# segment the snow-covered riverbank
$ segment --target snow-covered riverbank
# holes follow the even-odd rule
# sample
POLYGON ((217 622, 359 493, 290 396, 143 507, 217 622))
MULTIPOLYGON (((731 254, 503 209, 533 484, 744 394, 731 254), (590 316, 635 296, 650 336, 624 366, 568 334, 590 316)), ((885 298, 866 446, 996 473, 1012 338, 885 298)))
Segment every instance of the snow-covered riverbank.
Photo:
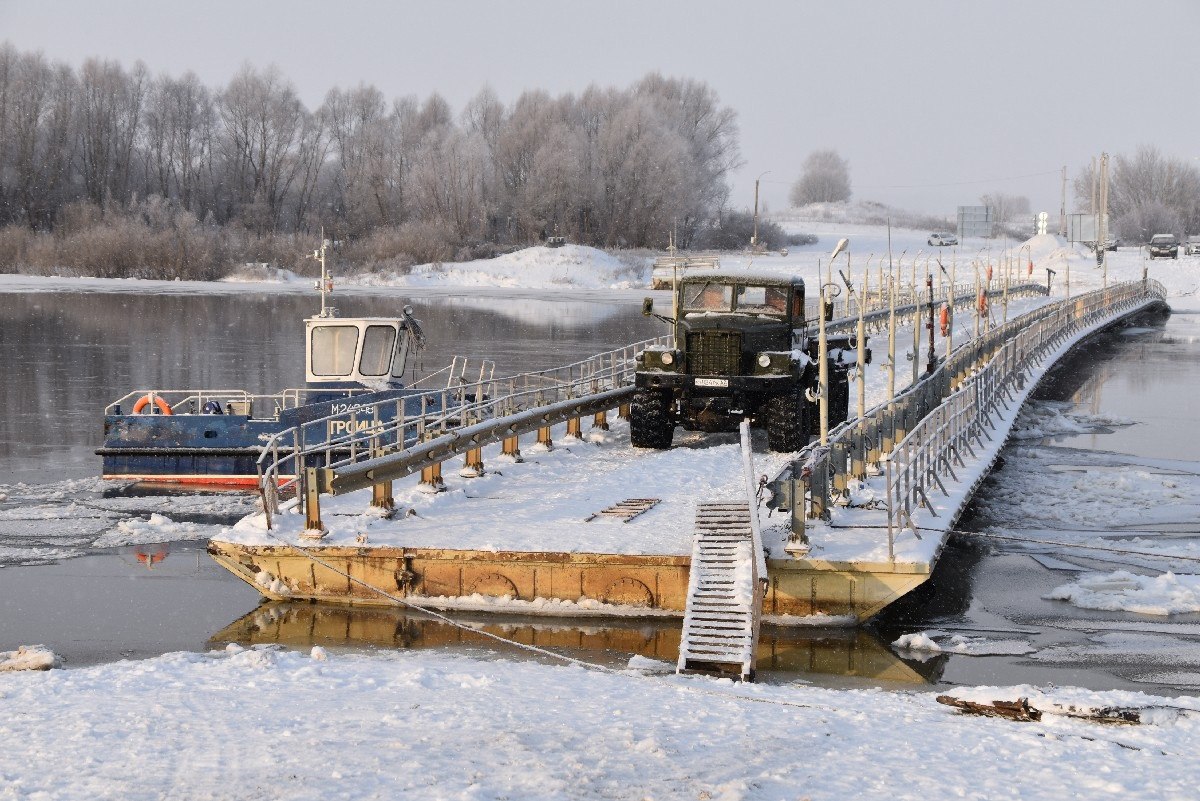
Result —
POLYGON ((1142 725, 1106 726, 1048 713, 1039 724, 969 717, 935 702, 933 693, 833 690, 803 686, 735 685, 726 680, 657 675, 664 666, 638 658, 626 672, 405 651, 367 655, 231 648, 207 654, 179 653, 143 661, 48 673, 0 675, 0 799, 328 799, 338 798, 539 799, 930 799, 1191 798, 1200 776, 1200 700, 1065 689, 973 688, 957 695, 985 702, 1028 696, 1033 707, 1051 711, 1054 705, 1144 707, 1142 725))

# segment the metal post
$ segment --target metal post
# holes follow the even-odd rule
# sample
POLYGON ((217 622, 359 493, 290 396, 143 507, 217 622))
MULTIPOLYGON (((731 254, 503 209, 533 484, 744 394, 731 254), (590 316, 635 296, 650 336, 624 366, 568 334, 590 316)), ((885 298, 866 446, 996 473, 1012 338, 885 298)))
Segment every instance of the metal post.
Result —
POLYGON ((631 404, 627 403, 623 403, 618 406, 618 418, 625 421, 630 420, 631 414, 631 404))
POLYGON ((828 346, 826 333, 825 308, 826 284, 820 288, 819 330, 818 365, 819 388, 819 429, 821 445, 826 445, 828 441, 829 417, 829 390, 828 346))
POLYGON ((440 462, 422 469, 419 487, 421 491, 433 493, 441 492, 446 489, 442 474, 442 466, 440 462))
POLYGON ((539 427, 537 431, 537 445, 541 446, 546 450, 552 450, 553 446, 551 435, 551 427, 549 426, 539 427))
POLYGON ((323 524, 320 516, 318 468, 312 467, 305 467, 303 472, 304 480, 304 490, 306 525, 306 532, 314 532, 313 536, 324 536, 326 529, 323 524))
MULTIPOLYGON (((866 342, 863 301, 862 296, 859 301, 859 314, 856 331, 857 359, 856 379, 858 386, 858 417, 861 421, 865 416, 866 403, 865 392, 865 360, 866 342)), ((869 276, 869 272, 865 272, 865 276, 869 276)))
POLYGON ((897 286, 894 275, 889 274, 889 332, 888 355, 888 399, 889 403, 893 400, 895 393, 896 365, 895 361, 896 343, 895 338, 896 318, 895 314, 896 308, 895 298, 897 286))
POLYGON ((388 517, 395 510, 395 504, 393 496, 393 482, 389 480, 376 483, 372 485, 372 494, 371 507, 382 509, 388 517))
POLYGON ((482 448, 472 448, 467 451, 464 457, 464 465, 459 472, 459 476, 465 478, 474 478, 482 476, 485 472, 482 456, 482 448))
POLYGON ((594 414, 592 425, 592 429, 595 430, 608 431, 610 427, 607 420, 607 411, 601 411, 594 414))
POLYGON ((515 435, 513 436, 504 438, 502 444, 502 455, 507 457, 512 461, 518 463, 522 461, 521 453, 519 447, 519 436, 515 435))
POLYGON ((935 350, 934 335, 935 326, 934 317, 934 312, 935 304, 934 300, 933 277, 927 266, 926 277, 926 283, 928 299, 928 320, 927 324, 928 336, 928 350, 927 373, 931 374, 935 371, 937 364, 937 359, 935 350))
POLYGON ((579 417, 573 417, 568 419, 567 424, 567 430, 565 436, 568 439, 573 439, 578 440, 582 439, 581 421, 579 417))

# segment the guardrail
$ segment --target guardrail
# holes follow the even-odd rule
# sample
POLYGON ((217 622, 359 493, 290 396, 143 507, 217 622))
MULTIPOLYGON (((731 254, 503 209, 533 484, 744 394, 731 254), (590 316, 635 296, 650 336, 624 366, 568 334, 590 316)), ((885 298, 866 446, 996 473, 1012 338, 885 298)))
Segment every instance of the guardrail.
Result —
MULTIPOLYGON (((414 393, 344 410, 281 431, 266 442, 258 460, 259 484, 268 516, 278 512, 278 495, 293 490, 304 494, 311 524, 315 522, 316 495, 322 492, 338 494, 371 486, 379 488, 388 482, 486 445, 590 413, 597 414, 621 404, 632 394, 637 352, 669 341, 665 336, 631 344, 558 368, 457 384, 443 389, 414 393)), ((381 490, 380 505, 390 501, 381 490)))
POLYGON ((792 543, 802 550, 806 541, 802 529, 804 519, 827 518, 831 505, 850 503, 849 481, 885 473, 889 557, 893 557, 896 529, 912 525, 916 506, 932 510, 929 494, 938 490, 948 495, 943 478, 957 479, 953 468, 964 465, 964 453, 974 453, 972 445, 988 438, 998 406, 1013 398, 1013 389, 1023 389, 1031 367, 1081 330, 1155 300, 1165 300, 1165 289, 1156 281, 1139 281, 1101 289, 1036 309, 959 347, 931 373, 887 403, 877 406, 860 420, 848 421, 833 432, 827 446, 812 446, 775 478, 779 507, 793 511, 792 543), (796 514, 804 503, 804 515, 796 514))

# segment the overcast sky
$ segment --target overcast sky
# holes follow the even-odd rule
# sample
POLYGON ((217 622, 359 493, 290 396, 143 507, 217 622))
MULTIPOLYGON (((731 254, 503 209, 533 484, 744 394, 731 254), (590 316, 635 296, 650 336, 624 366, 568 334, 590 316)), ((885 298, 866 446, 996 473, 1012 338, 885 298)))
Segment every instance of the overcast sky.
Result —
POLYGON ((1132 152, 1140 144, 1156 145, 1167 155, 1190 160, 1200 158, 1200 3, 1195 0, 980 2, 961 0, 827 2, 668 2, 612 0, 537 2, 384 2, 287 0, 104 0, 0 0, 0 39, 77 66, 90 55, 118 60, 127 66, 140 59, 155 73, 194 71, 211 87, 222 87, 242 63, 279 66, 311 109, 319 105, 327 89, 372 82, 388 96, 442 94, 457 110, 486 83, 507 103, 528 88, 577 93, 590 84, 625 86, 650 71, 705 80, 739 116, 744 164, 733 177, 733 205, 752 204, 754 177, 764 172, 762 195, 772 209, 781 208, 808 152, 831 147, 850 162, 853 196, 913 210, 951 214, 989 190, 1028 196, 1036 210, 1058 211, 1062 165, 1073 175, 1095 154, 1132 152))

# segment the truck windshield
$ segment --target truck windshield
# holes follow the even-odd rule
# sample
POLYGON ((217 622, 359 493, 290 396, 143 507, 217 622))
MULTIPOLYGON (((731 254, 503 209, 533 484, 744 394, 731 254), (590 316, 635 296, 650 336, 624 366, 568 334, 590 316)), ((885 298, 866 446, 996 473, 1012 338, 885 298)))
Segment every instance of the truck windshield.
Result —
POLYGON ((787 309, 787 291, 786 287, 743 286, 738 288, 737 303, 737 310, 749 313, 764 314, 784 314, 787 309))
POLYGON ((702 284, 685 284, 682 290, 684 311, 732 311, 733 286, 711 282, 706 282, 702 284))

